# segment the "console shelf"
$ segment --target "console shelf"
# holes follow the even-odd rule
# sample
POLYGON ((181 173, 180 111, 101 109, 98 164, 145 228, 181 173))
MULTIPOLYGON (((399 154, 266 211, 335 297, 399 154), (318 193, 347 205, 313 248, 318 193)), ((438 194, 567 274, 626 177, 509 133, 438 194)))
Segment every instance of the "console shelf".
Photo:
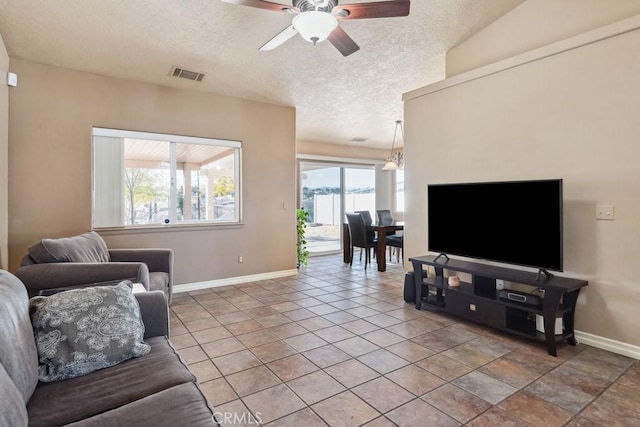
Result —
POLYGON ((557 357, 557 344, 565 340, 572 345, 576 344, 574 332, 574 318, 576 303, 580 289, 588 285, 588 281, 552 276, 541 276, 529 272, 472 262, 450 259, 439 260, 437 256, 427 255, 409 258, 413 265, 416 290, 416 308, 421 309, 423 303, 433 307, 464 318, 524 337, 546 342, 549 354, 557 357), (541 306, 536 306, 498 298, 496 291, 496 279, 532 286, 545 291, 541 306), (450 287, 444 274, 445 270, 470 274, 473 283, 461 282, 459 287, 450 287), (536 315, 543 317, 544 333, 539 332, 536 327, 536 315), (555 335, 556 319, 562 318, 563 325, 562 334, 555 335), (424 266, 434 267, 435 275, 423 275, 424 266), (423 287, 426 291, 423 296, 423 287))

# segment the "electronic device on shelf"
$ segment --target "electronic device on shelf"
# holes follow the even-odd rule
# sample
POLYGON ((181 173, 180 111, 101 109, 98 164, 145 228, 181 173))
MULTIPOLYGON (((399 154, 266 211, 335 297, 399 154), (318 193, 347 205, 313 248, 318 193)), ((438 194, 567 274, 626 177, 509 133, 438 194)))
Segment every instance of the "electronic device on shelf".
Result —
POLYGON ((541 296, 535 294, 529 293, 520 292, 507 289, 502 289, 504 290, 499 290, 497 294, 498 298, 512 302, 523 304, 535 307, 542 307, 543 300, 541 296))
POLYGON ((520 181, 435 184, 428 185, 428 250, 431 252, 475 258, 537 268, 548 277, 552 275, 546 270, 563 271, 563 210, 562 179, 520 181))

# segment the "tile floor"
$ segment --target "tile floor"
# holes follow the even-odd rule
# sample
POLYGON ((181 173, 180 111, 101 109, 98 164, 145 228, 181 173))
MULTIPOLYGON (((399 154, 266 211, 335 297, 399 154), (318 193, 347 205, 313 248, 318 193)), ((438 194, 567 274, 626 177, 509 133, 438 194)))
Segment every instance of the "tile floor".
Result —
POLYGON ((561 346, 558 357, 548 356, 543 345, 523 340, 449 316, 415 308, 402 300, 403 272, 401 264, 389 263, 387 272, 380 273, 354 262, 352 269, 337 256, 314 257, 298 276, 177 294, 171 307, 171 340, 196 375, 207 398, 221 415, 228 418, 225 425, 313 427, 318 426, 545 426, 640 426, 640 362, 585 345, 561 346))

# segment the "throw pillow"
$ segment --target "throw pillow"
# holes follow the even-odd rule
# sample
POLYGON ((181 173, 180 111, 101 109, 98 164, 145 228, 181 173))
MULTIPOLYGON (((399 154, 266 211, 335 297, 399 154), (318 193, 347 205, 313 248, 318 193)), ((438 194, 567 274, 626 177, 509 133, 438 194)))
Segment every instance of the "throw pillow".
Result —
POLYGON ((100 369, 115 365, 130 358, 143 356, 149 353, 151 347, 143 341, 144 329, 137 301, 133 295, 131 282, 124 281, 115 286, 98 286, 66 291, 45 297, 41 296, 30 299, 32 321, 40 365, 39 370, 39 380, 45 382, 51 382, 81 376, 100 369))
POLYGON ((55 239, 44 239, 28 248, 28 253, 35 262, 40 263, 73 262, 110 262, 110 256, 106 243, 98 233, 92 231, 72 237, 55 239))

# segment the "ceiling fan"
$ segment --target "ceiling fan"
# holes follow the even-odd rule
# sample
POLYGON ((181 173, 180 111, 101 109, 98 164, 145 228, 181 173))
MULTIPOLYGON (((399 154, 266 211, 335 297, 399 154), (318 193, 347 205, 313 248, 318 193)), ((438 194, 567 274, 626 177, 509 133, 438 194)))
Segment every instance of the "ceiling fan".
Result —
POLYGON ((408 16, 410 8, 410 0, 393 0, 343 5, 338 6, 338 0, 292 0, 292 6, 285 5, 265 0, 221 0, 228 3, 269 10, 286 12, 295 15, 292 24, 279 33, 260 48, 259 51, 269 51, 281 45, 298 33, 306 40, 313 43, 314 45, 326 39, 346 57, 360 49, 359 47, 343 29, 338 26, 338 20, 377 18, 408 16))

